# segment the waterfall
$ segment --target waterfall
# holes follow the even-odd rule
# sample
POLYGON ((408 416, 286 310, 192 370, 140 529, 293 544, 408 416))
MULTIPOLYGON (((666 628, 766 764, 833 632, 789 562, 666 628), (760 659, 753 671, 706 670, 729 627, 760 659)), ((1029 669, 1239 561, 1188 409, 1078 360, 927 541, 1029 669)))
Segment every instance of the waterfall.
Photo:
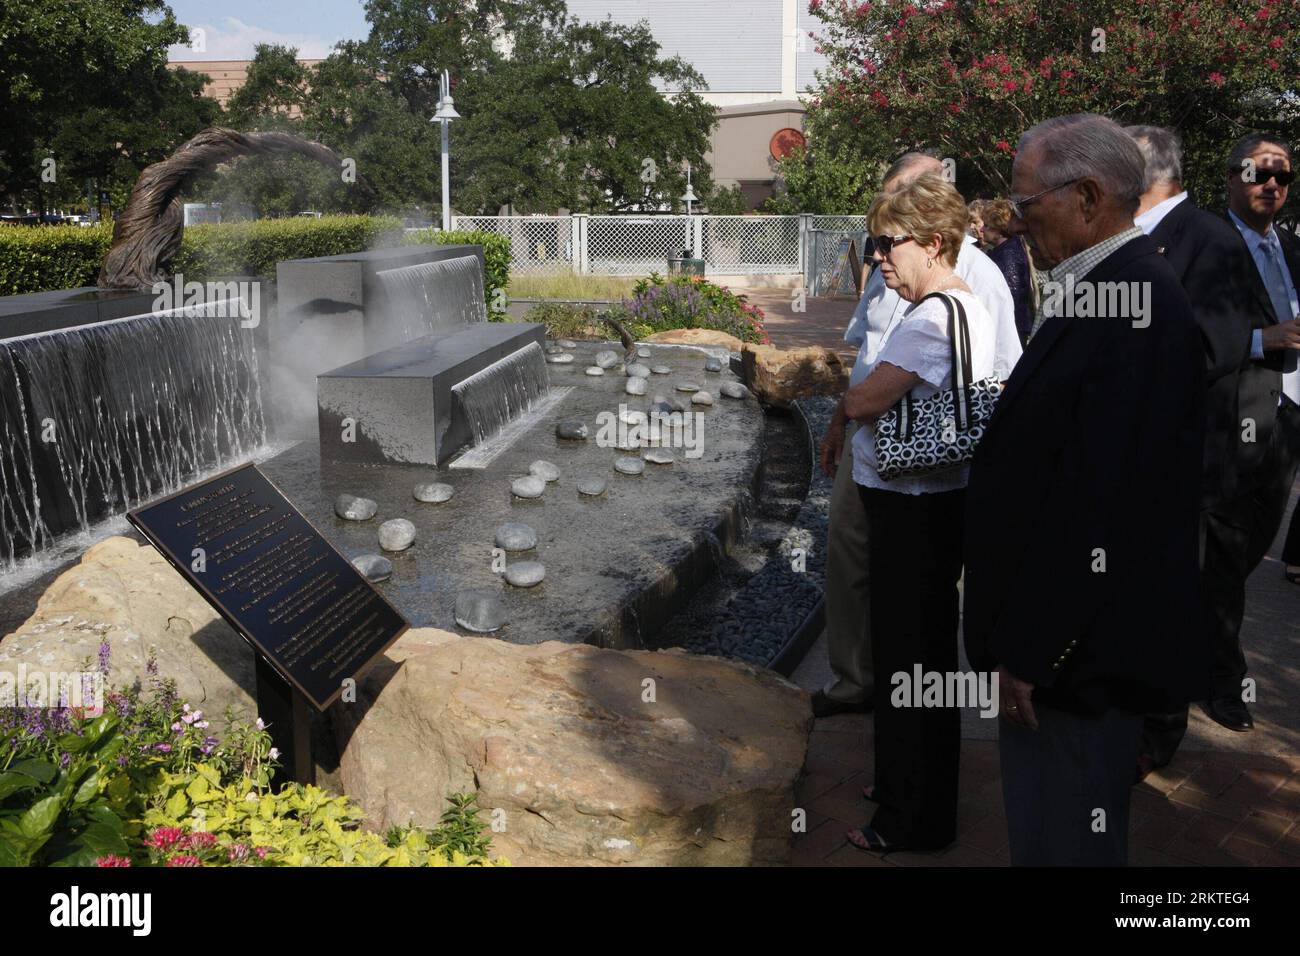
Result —
POLYGON ((546 395, 549 389, 548 369, 542 348, 534 341, 482 369, 452 387, 456 402, 465 417, 475 444, 481 444, 508 423, 528 411, 538 399, 546 395))
POLYGON ((465 256, 375 272, 380 292, 382 332, 375 339, 384 345, 398 344, 423 335, 457 329, 473 323, 486 321, 487 315, 482 266, 477 256, 465 256))
POLYGON ((241 328, 238 316, 227 317, 221 305, 150 314, 0 341, 0 566, 13 567, 15 559, 48 548, 61 533, 87 530, 91 523, 179 489, 202 471, 233 465, 248 458, 266 439, 252 330, 241 328))

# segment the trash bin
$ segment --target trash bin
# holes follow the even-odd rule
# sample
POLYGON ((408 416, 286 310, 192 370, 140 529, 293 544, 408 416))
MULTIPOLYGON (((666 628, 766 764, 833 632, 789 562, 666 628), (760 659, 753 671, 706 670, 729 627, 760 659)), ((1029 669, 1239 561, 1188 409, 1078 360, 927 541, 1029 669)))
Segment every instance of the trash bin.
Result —
POLYGON ((680 274, 705 276, 705 261, 700 258, 692 258, 690 250, 683 250, 679 256, 667 258, 668 272, 672 274, 680 274))

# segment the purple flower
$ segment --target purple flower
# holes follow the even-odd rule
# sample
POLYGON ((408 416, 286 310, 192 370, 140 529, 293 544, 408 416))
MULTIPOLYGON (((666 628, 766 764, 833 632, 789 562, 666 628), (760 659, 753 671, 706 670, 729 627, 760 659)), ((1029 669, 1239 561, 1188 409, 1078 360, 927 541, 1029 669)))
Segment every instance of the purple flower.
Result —
POLYGON ((158 743, 154 745, 156 750, 166 753, 170 753, 172 749, 171 745, 166 743, 158 743))
POLYGON ((151 653, 146 663, 146 673, 150 676, 156 676, 158 673, 158 663, 156 657, 151 653))
POLYGON ((98 666, 100 673, 106 676, 109 674, 110 666, 111 649, 108 641, 102 641, 99 647, 98 656, 98 666))

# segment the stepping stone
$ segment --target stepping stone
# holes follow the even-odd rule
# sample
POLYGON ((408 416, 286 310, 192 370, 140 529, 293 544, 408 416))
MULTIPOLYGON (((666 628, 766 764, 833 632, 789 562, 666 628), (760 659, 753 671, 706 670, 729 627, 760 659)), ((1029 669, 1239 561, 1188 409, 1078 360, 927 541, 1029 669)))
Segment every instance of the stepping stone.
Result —
POLYGON ((559 353, 546 356, 546 361, 551 364, 569 364, 574 362, 574 355, 567 353, 559 353))
POLYGON ((705 367, 705 371, 714 373, 721 372, 723 367, 720 359, 714 357, 710 357, 706 359, 705 367))
POLYGON ((561 347, 567 349, 576 348, 578 344, 576 341, 568 339, 560 339, 557 344, 561 347))
POLYGON ((631 425, 643 424, 649 419, 646 413, 638 410, 621 407, 618 413, 618 417, 619 421, 631 425))
POLYGON ((590 496, 598 496, 604 494, 607 487, 607 483, 604 479, 588 477, 581 479, 577 482, 577 490, 581 495, 590 496))
POLYGON ((563 352, 563 350, 560 346, 552 344, 553 345, 547 345, 544 350, 545 354, 550 355, 559 354, 563 352))
POLYGON ((646 365, 639 363, 634 363, 627 366, 625 370, 628 377, 648 378, 652 371, 646 365))
POLYGON ((711 406, 715 403, 713 397, 708 391, 698 391, 691 395, 691 401, 693 405, 711 406))
POLYGON ((536 460, 530 464, 529 469, 530 475, 540 478, 545 482, 552 482, 557 481, 560 476, 560 472, 557 466, 548 461, 542 460, 536 460))
POLYGON ((674 387, 678 391, 688 393, 699 391, 700 386, 691 382, 680 382, 674 387))
POLYGON ((514 480, 511 485, 512 494, 520 498, 529 499, 534 499, 542 497, 546 483, 543 479, 533 475, 529 475, 514 480))
POLYGON ((507 522, 498 527, 495 534, 495 545, 507 551, 524 551, 534 549, 537 545, 538 539, 536 531, 526 524, 516 522, 507 522))
POLYGON ((631 377, 626 380, 625 387, 626 394, 637 396, 646 394, 648 387, 647 379, 640 377, 631 377))
POLYGON ((370 520, 377 512, 377 503, 370 499, 355 496, 348 494, 341 494, 335 500, 334 509, 337 516, 345 520, 358 521, 370 520))
POLYGON ((363 554, 352 560, 352 564, 369 582, 376 583, 386 580, 392 575, 392 563, 388 559, 376 554, 363 554))
POLYGON ((641 358, 650 358, 652 355, 652 350, 646 346, 638 346, 636 350, 636 355, 641 358))
POLYGON ((734 399, 743 399, 749 396, 749 390, 741 383, 728 381, 720 384, 719 391, 723 396, 734 399))
POLYGON ((378 535, 380 547, 387 551, 395 552, 405 550, 413 544, 416 534, 415 526, 408 519, 392 519, 380 525, 378 535))
POLYGON ((656 464, 665 465, 674 463, 675 457, 672 452, 666 449, 658 448, 649 448, 642 453, 642 457, 645 461, 656 464))
POLYGON ((668 366, 661 365, 655 366, 651 369, 652 374, 663 375, 671 374, 672 368, 668 366))
POLYGON ((624 456, 615 459, 614 466, 615 470, 623 474, 635 476, 643 474, 645 467, 645 462, 640 458, 636 458, 624 456))
POLYGON ((585 369, 585 373, 590 376, 600 376, 604 375, 604 368, 593 366, 585 369))
POLYGON ((545 576, 545 566, 539 561, 522 561, 508 565, 505 572, 506 582, 515 587, 528 588, 541 583, 545 576))
POLYGON ((594 361, 595 365, 604 369, 608 369, 613 368, 622 363, 619 354, 611 350, 602 350, 596 354, 594 361))
POLYGON ((506 622, 505 609, 496 592, 488 590, 469 590, 458 593, 453 614, 457 624, 466 629, 478 633, 490 633, 500 629, 506 622))
POLYGON ((455 489, 451 484, 435 482, 417 484, 414 489, 413 494, 416 500, 427 503, 439 503, 447 501, 453 497, 455 489))
POLYGON ((558 438, 569 440, 584 440, 588 438, 590 433, 587 424, 581 421, 572 419, 560 421, 556 427, 556 434, 558 438))

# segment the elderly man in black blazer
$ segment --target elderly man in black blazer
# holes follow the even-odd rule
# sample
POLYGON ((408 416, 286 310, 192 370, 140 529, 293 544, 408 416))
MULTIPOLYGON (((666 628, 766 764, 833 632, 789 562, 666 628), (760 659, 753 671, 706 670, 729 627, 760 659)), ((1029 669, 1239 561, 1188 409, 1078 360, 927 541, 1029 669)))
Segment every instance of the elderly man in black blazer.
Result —
MULTIPOLYGON (((1265 480, 1276 406, 1276 359, 1252 357, 1252 333, 1274 323, 1267 294, 1241 235, 1227 220, 1197 208, 1182 187, 1182 146, 1175 131, 1155 126, 1130 126, 1125 129, 1135 139, 1146 161, 1145 188, 1134 223, 1152 238, 1179 278, 1191 302, 1206 352, 1207 420, 1202 487, 1202 581, 1205 623, 1211 648, 1222 646, 1226 657, 1236 647, 1245 604, 1245 581, 1264 551, 1251 545, 1253 517, 1267 510, 1257 504, 1265 480), (1273 399, 1260 402, 1257 393, 1268 390, 1272 378, 1273 399)), ((1187 727, 1187 709, 1147 716, 1136 777, 1170 762, 1187 727)), ((1231 729, 1245 730, 1250 718, 1237 691, 1224 703, 1212 696, 1204 705, 1209 716, 1231 729)), ((1239 685, 1241 675, 1227 667, 1226 683, 1239 685)), ((1275 518, 1268 538, 1277 530, 1275 518)))
POLYGON ((1190 303, 1173 270, 1132 220, 1143 188, 1144 161, 1134 141, 1109 118, 1083 114, 1047 120, 1023 134, 1013 168, 1013 233, 1027 236, 1036 267, 1049 270, 1040 315, 973 460, 967 501, 964 629, 967 654, 976 668, 998 670, 1001 703, 999 747, 1013 865, 1121 865, 1126 862, 1130 788, 1144 713, 1173 711, 1207 695, 1207 651, 1198 611, 1198 511, 1204 428, 1204 356, 1190 303))

